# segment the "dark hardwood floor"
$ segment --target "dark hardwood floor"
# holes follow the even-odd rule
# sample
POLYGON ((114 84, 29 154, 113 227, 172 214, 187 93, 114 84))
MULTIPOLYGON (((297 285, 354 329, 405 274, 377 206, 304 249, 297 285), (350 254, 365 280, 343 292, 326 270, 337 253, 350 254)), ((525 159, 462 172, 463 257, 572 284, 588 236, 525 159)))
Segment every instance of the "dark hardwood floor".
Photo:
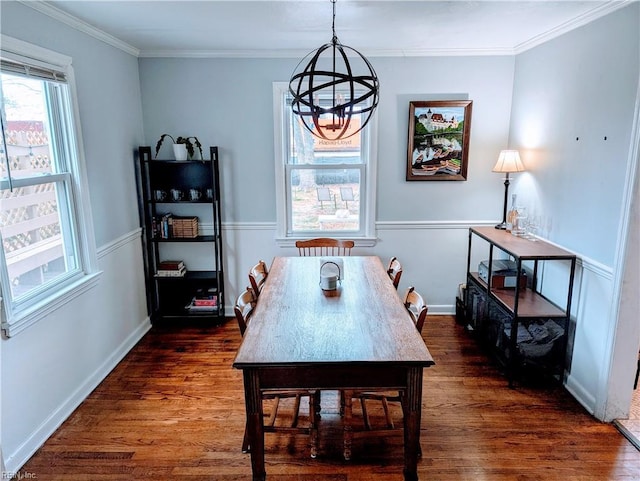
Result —
MULTIPOLYGON (((240 451, 244 426, 244 399, 241 373, 230 368, 241 339, 235 320, 216 328, 152 329, 19 472, 37 476, 38 481, 186 480, 191 481, 251 480, 250 457, 240 451)), ((423 454, 418 469, 420 480, 453 481, 549 480, 578 481, 631 480, 640 479, 640 453, 611 425, 594 420, 563 388, 522 385, 513 390, 468 335, 450 316, 429 316, 423 334, 437 365, 425 371, 421 441, 423 454)), ((318 459, 310 459, 306 436, 280 433, 266 434, 267 479, 275 481, 402 481, 402 436, 356 438, 350 463, 342 459, 340 418, 335 395, 324 393, 318 459)))

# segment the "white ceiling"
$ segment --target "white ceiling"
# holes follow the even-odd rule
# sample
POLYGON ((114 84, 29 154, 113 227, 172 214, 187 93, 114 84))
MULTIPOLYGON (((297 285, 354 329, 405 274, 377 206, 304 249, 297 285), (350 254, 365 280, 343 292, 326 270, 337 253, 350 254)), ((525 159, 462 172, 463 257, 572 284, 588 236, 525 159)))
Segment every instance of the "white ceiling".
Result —
MULTIPOLYGON (((24 3, 136 55, 143 56, 224 56, 228 57, 269 56, 302 56, 331 40, 332 5, 330 0, 253 0, 178 1, 158 0, 129 1, 125 0, 64 0, 24 3)), ((336 4, 336 33, 341 43, 373 56, 457 55, 468 54, 514 54, 603 16, 633 0, 607 1, 585 0, 482 1, 388 0, 338 0, 336 4)))

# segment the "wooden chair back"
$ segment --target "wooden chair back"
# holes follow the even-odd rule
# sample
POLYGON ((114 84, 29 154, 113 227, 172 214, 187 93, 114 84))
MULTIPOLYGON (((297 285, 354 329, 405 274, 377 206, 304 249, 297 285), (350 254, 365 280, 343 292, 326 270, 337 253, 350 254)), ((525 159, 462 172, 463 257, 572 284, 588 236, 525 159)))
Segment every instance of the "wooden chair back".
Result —
POLYGON ((256 304, 256 297, 253 291, 253 289, 249 287, 239 295, 234 306, 234 313, 240 329, 241 335, 243 335, 247 327, 256 304))
POLYGON ((265 262, 261 259, 258 263, 251 268, 248 275, 251 287, 253 290, 256 297, 259 296, 261 291, 268 276, 268 269, 265 262))
POLYGON ((392 257, 389 263, 388 267, 387 272, 396 290, 398 287, 403 270, 401 263, 397 259, 396 257, 392 257))
POLYGON ((353 240, 347 240, 328 238, 314 238, 316 239, 300 240, 296 241, 296 246, 298 249, 300 256, 351 256, 351 251, 355 244, 353 240))
POLYGON ((428 311, 428 307, 420 294, 416 292, 413 286, 408 288, 403 300, 405 306, 417 328, 418 332, 422 333, 423 328, 428 311))

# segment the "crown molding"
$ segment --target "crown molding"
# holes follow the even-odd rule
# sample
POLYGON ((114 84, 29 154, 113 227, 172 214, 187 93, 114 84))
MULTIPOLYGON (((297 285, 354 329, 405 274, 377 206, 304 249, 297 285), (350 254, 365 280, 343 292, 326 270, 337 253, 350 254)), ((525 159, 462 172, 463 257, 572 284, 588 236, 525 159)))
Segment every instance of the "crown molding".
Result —
POLYGON ((33 1, 19 0, 20 3, 71 27, 103 42, 119 49, 131 55, 138 57, 140 54, 140 50, 121 40, 73 16, 68 14, 44 1, 38 0, 33 1))
MULTIPOLYGON (((309 50, 288 50, 141 50, 138 56, 142 58, 295 58, 299 59, 305 57, 309 54, 309 50)), ((472 49, 446 48, 444 49, 418 49, 408 50, 404 49, 362 50, 363 54, 368 58, 385 57, 406 57, 463 56, 508 56, 516 54, 512 48, 472 49)))
MULTIPOLYGON (((97 39, 136 57, 153 58, 304 58, 310 51, 286 50, 141 50, 57 8, 42 0, 17 0, 21 3, 33 9, 97 39)), ((638 0, 613 0, 605 4, 595 7, 589 11, 559 26, 519 44, 512 48, 465 49, 457 48, 428 49, 389 49, 369 50, 363 49, 363 53, 369 57, 417 57, 456 56, 504 56, 517 55, 542 44, 622 8, 638 0)))
POLYGON ((587 12, 548 31, 519 44, 514 47, 514 54, 517 55, 551 40, 562 35, 594 21, 626 6, 638 0, 614 0, 605 4, 595 7, 587 12))

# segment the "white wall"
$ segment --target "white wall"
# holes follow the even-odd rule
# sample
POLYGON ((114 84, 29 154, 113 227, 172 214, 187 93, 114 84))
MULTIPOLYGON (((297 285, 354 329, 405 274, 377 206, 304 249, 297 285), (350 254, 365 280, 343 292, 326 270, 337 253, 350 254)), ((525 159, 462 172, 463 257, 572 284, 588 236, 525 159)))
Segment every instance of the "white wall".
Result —
MULTIPOLYGON (((512 147, 520 149, 528 172, 519 176, 514 188, 524 203, 534 207, 545 219, 543 230, 550 240, 576 252, 582 260, 574 304, 575 334, 572 364, 567 386, 586 408, 601 418, 609 418, 611 413, 605 415, 606 387, 612 375, 629 381, 636 365, 626 364, 618 374, 609 370, 618 321, 616 309, 612 309, 618 298, 620 271, 624 265, 624 240, 627 234, 620 228, 628 213, 633 171, 628 167, 636 160, 630 153, 637 138, 632 137, 639 76, 640 42, 640 5, 634 4, 517 56, 515 74, 510 138, 512 147)), ((638 345, 638 328, 625 331, 633 336, 625 347, 627 360, 638 345)), ((625 386, 619 378, 620 392, 610 396, 630 400, 631 382, 625 386)), ((637 317, 628 316, 622 323, 639 323, 637 317)))
POLYGON ((1 29, 4 34, 72 57, 76 81, 96 241, 98 245, 98 263, 103 272, 97 285, 16 336, 0 340, 0 441, 7 471, 16 471, 108 373, 148 329, 134 170, 133 153, 142 140, 142 118, 137 58, 50 18, 18 2, 2 2, 1 29))

